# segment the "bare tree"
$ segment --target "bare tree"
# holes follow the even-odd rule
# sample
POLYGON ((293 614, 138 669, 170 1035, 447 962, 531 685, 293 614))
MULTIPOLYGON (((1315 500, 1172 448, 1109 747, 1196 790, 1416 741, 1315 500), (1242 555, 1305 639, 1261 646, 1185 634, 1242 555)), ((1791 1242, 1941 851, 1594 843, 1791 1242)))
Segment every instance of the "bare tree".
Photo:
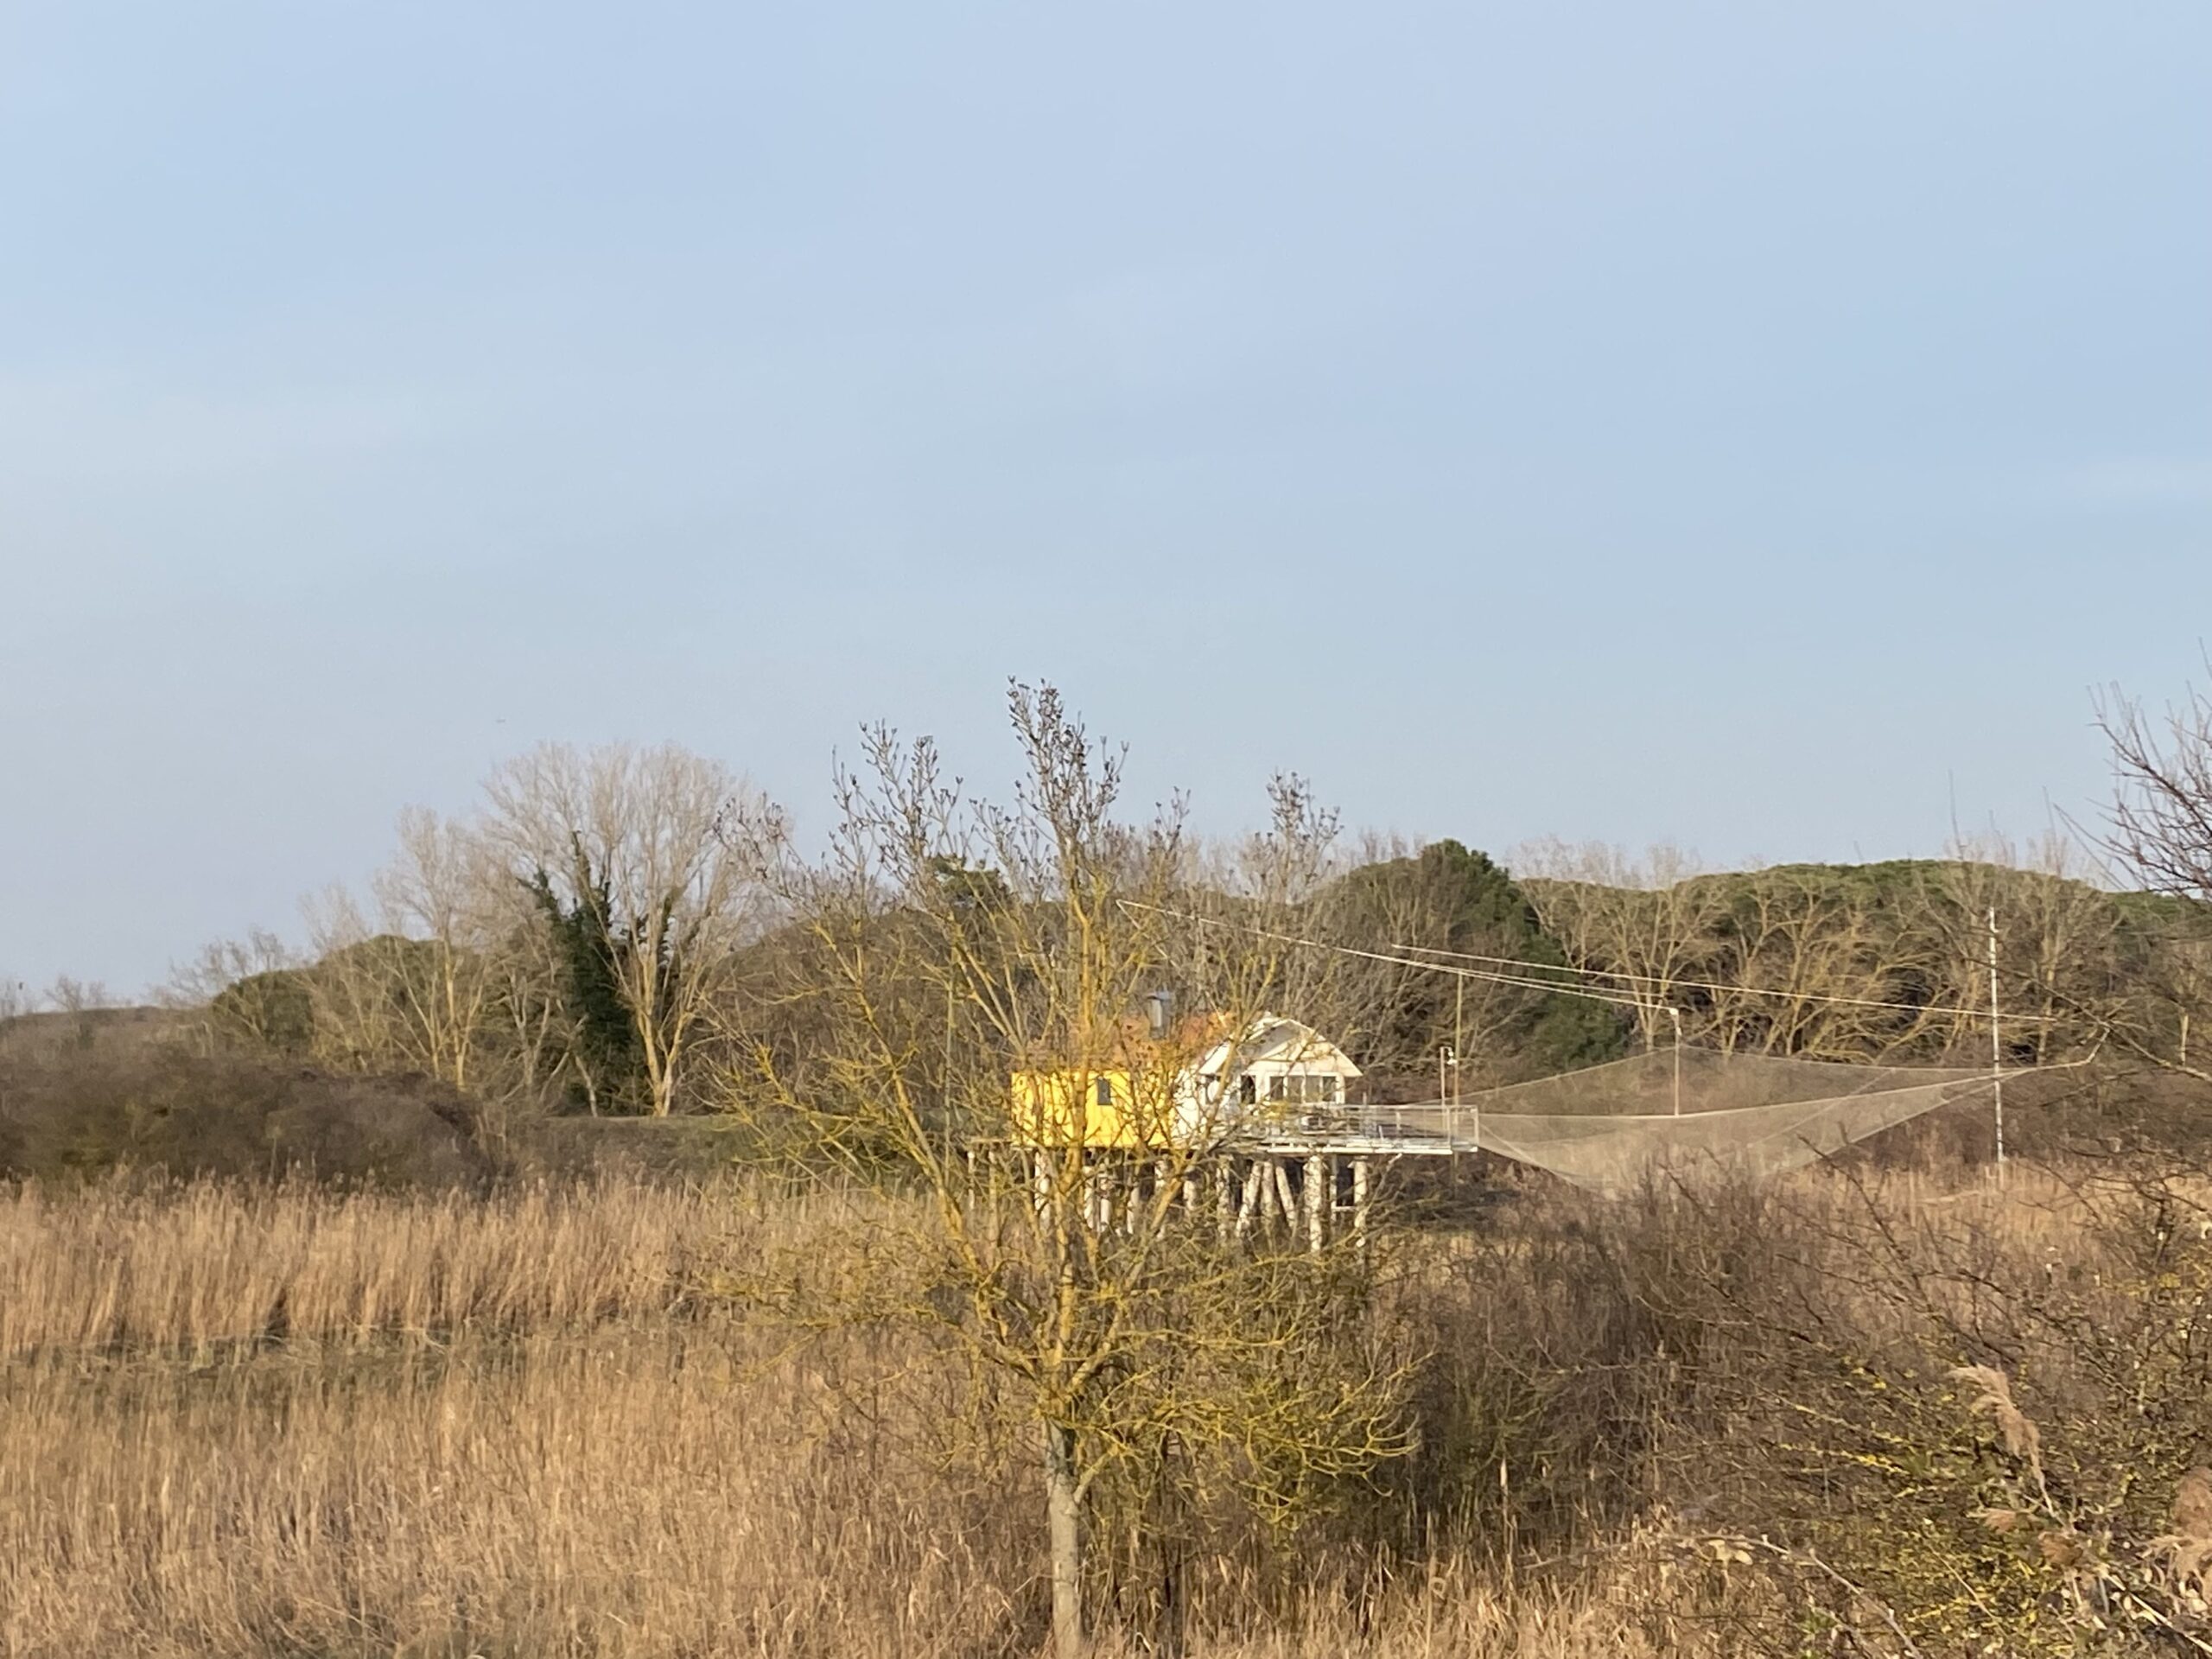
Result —
POLYGON ((1672 1039, 1674 1010, 1681 1005, 1683 980, 1700 977, 1712 950, 1713 931, 1726 912, 1725 895, 1704 874, 1694 856, 1669 843, 1656 843, 1640 857, 1599 842, 1571 846, 1554 838, 1517 849, 1511 860, 1548 931, 1558 939, 1573 966, 1608 976, 1608 984, 1631 1000, 1639 1033, 1649 1049, 1672 1039))
POLYGON ((311 1009, 311 1049, 318 1061, 340 1070, 374 1073, 429 1071, 431 1065, 417 1033, 410 1028, 404 982, 413 968, 411 941, 378 931, 352 891, 334 882, 302 902, 313 963, 296 977, 311 1009))
POLYGON ((1243 852, 1239 893, 1196 892, 1178 808, 1140 826, 1118 818, 1119 753, 1093 744, 1052 691, 1015 688, 1010 706, 1026 774, 1011 807, 969 802, 941 775, 933 747, 872 733, 863 772, 839 778, 839 825, 821 862, 787 865, 781 879, 804 939, 790 995, 813 1004, 810 1055, 760 1052, 756 1103, 804 1122, 819 1149, 864 1179, 893 1168, 919 1202, 869 1212, 856 1241, 866 1270, 810 1261, 764 1270, 764 1294, 787 1300, 795 1317, 894 1320, 942 1342, 976 1382, 969 1408, 1007 1395, 1040 1440, 1055 1649, 1065 1659, 1084 1650, 1084 1514, 1103 1483, 1173 1470, 1202 1457, 1266 1502, 1293 1508, 1319 1484, 1402 1450, 1394 1371, 1333 1310, 1349 1287, 1347 1255, 1310 1255, 1297 1235, 1222 1236, 1224 1103, 1192 1093, 1194 1063, 1224 1039, 1235 1043, 1283 978, 1281 945, 1265 936, 1325 862, 1314 837, 1327 823, 1292 783, 1277 788, 1275 828, 1243 852), (1015 1074, 1032 1082, 1017 1106, 1015 1074))
POLYGON ((188 962, 172 964, 169 979, 155 994, 157 1003, 192 1019, 196 1041, 210 1050, 226 1042, 277 1048, 296 1037, 304 1043, 306 1031, 294 1028, 304 1009, 304 989, 289 998, 276 992, 276 976, 302 965, 298 953, 275 931, 257 925, 242 938, 211 942, 188 962))
POLYGON ((1920 1040, 1927 1047, 1956 1052, 1987 1050, 1993 926, 1997 950, 1998 990, 2009 1047, 2037 1062, 2089 1051, 2107 1039, 2130 1044, 2136 1034, 2130 1007, 2139 968, 2127 962, 2121 911, 2112 895, 2090 881, 2091 868, 2078 844, 2054 829, 2024 845, 1997 834, 1955 838, 1949 857, 1921 882, 1904 925, 1921 950, 1931 1010, 1922 1021, 1920 1040))
POLYGON ((1692 1035, 1721 1050, 1848 1061, 1888 1053, 1910 1042, 1921 1023, 1911 1000, 1926 986, 1924 952, 1859 872, 1819 866, 1782 866, 1710 880, 1721 903, 1710 925, 1714 943, 1694 984, 1685 985, 1692 1035))
POLYGON ((70 1039, 81 1048, 91 1048, 95 1039, 95 1022, 91 1016, 98 1011, 115 1006, 113 999, 103 982, 82 980, 63 973, 52 980, 43 999, 53 1012, 64 1017, 63 1027, 70 1039))
POLYGON ((500 767, 488 783, 486 833, 512 877, 535 885, 586 930, 633 1032, 648 1110, 665 1116, 677 1100, 689 1056, 730 972, 738 946, 760 927, 766 913, 759 836, 774 837, 776 819, 760 794, 723 765, 672 745, 647 748, 617 744, 586 751, 550 745, 500 767))
POLYGON ((99 981, 84 981, 63 973, 56 976, 48 988, 44 999, 54 1011, 74 1016, 114 1006, 113 999, 104 982, 99 981))
POLYGON ((598 1080, 582 1051, 581 1022, 560 941, 541 911, 503 869, 488 895, 486 909, 497 930, 485 964, 490 1002, 487 1018, 499 1027, 497 1049, 505 1088, 518 1096, 542 1098, 569 1079, 577 1083, 596 1111, 598 1080))
POLYGON ((298 966, 299 954, 272 930, 256 926, 243 938, 211 942, 188 963, 172 963, 169 980, 156 992, 156 1000, 162 1006, 181 1010, 202 1006, 243 979, 298 966))
POLYGON ((422 948, 393 986, 392 995, 425 1071, 464 1090, 480 1082, 475 1067, 499 982, 493 963, 515 905, 502 891, 504 873, 483 836, 470 827, 420 807, 404 810, 397 823, 398 852, 372 880, 386 933, 421 942, 422 948))
POLYGON ((2179 1034, 2174 1051, 2141 1041, 2133 1045, 2143 1057, 2212 1083, 2212 1070, 2188 1056, 2188 1033, 2207 1011, 2206 938, 2212 938, 2212 696, 2191 686, 2180 702, 2155 715, 2114 688, 2098 700, 2096 719, 2111 747, 2116 789, 2102 838, 2103 848, 2143 889, 2178 903, 2183 913, 2152 966, 2164 977, 2163 995, 2173 1011, 2179 1034))
POLYGON ((2116 785, 2105 846, 2149 891, 2212 903, 2212 696, 2191 687, 2182 702, 2156 717, 2114 689, 2097 702, 2096 719, 2111 747, 2116 785))
POLYGON ((464 1090, 493 1092, 486 1069, 499 1070, 494 1006, 501 987, 498 957, 508 946, 523 898, 482 836, 467 824, 411 807, 398 817, 395 855, 371 878, 372 912, 336 885, 303 905, 316 960, 300 979, 315 1009, 315 1049, 327 1062, 352 1070, 421 1072, 464 1090))

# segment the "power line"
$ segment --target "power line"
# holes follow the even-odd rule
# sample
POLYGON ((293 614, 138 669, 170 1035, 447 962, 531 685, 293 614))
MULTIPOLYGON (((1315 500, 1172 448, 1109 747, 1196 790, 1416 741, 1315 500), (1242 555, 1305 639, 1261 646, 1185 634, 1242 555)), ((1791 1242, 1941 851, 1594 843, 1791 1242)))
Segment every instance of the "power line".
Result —
MULTIPOLYGON (((1392 964, 1457 975, 1482 981, 1584 998, 1638 1009, 1669 1007, 1647 995, 1605 991, 1529 976, 1530 969, 1622 981, 1662 988, 1695 989, 1927 1014, 1948 1014, 1987 1019, 1985 1008, 1884 1001, 1573 967, 1529 963, 1523 961, 1393 942, 1389 950, 1522 969, 1518 976, 1456 966, 1453 962, 1436 962, 1309 938, 1133 900, 1121 900, 1124 906, 1305 948, 1316 949, 1392 964)), ((2014 1020, 2052 1023, 2061 1016, 2013 1014, 2014 1020)))
MULTIPOLYGON (((1593 977, 1637 982, 1664 988, 1696 989, 1923 1014, 1947 1014, 1986 1017, 1986 1009, 1867 999, 1621 971, 1561 966, 1550 971, 1580 974, 1593 977)), ((1421 945, 1397 945, 1394 948, 1475 961, 1507 963, 1513 959, 1497 958, 1421 945)), ((2013 1015, 2014 1019, 2055 1019, 2058 1016, 2013 1015)))
POLYGON ((1649 1003, 1632 996, 1395 955, 1297 936, 1125 899, 1117 902, 1127 907, 1247 934, 1298 947, 1325 950, 1385 963, 1444 973, 1480 981, 1550 992, 1631 1007, 1649 1007, 1649 1003))

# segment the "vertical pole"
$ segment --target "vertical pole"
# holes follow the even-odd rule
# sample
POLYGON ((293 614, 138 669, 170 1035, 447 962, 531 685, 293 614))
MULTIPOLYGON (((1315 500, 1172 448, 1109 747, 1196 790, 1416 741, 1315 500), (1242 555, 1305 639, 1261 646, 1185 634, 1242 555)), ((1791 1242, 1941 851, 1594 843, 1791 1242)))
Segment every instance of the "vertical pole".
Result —
POLYGON ((1287 1236, 1294 1240, 1300 1215, 1300 1210, 1288 1172, 1289 1160, 1282 1158, 1271 1160, 1278 1209, 1287 1236))
POLYGON ((1993 904, 1987 910, 1987 955, 1989 973, 1990 1014, 1993 1065, 1993 1091, 1996 1177, 2000 1185, 2004 1183, 2005 1169, 1999 975, 1999 938, 1996 912, 1993 904))
POLYGON ((1327 1205, 1329 1199, 1329 1160, 1323 1154, 1314 1152, 1305 1160, 1304 1179, 1309 1252, 1318 1255, 1324 1249, 1327 1205))
POLYGON ((1363 1156, 1355 1156, 1351 1161, 1352 1198, 1352 1223, 1355 1238, 1359 1249, 1363 1255, 1367 1248, 1369 1230, 1370 1174, 1369 1160, 1363 1156))
POLYGON ((1682 1026, 1680 1010, 1669 1005, 1667 1010, 1670 1017, 1673 1031, 1673 1116, 1679 1116, 1681 1111, 1682 1026))
POLYGON ((1234 1157, 1224 1152, 1221 1155, 1217 1198, 1217 1217, 1218 1236, 1224 1243, 1230 1242, 1236 1230, 1237 1187, 1234 1157))
POLYGON ((1452 1092, 1447 1079, 1456 1060, 1456 1051, 1448 1044, 1439 1047, 1439 1104, 1445 1144, 1447 1153, 1453 1145, 1456 1134, 1456 1113, 1452 1107, 1452 1092))
POLYGON ((1240 1238, 1262 1217, 1265 1207, 1263 1187, 1267 1160, 1255 1155, 1249 1162, 1234 1223, 1235 1235, 1240 1238))
POLYGON ((1463 973, 1454 976, 1455 996, 1451 1076, 1451 1107, 1447 1138, 1448 1142, 1456 1144, 1459 1123, 1459 1109, 1460 1103, 1459 1076, 1459 1060, 1463 1051, 1464 994, 1466 979, 1463 973))

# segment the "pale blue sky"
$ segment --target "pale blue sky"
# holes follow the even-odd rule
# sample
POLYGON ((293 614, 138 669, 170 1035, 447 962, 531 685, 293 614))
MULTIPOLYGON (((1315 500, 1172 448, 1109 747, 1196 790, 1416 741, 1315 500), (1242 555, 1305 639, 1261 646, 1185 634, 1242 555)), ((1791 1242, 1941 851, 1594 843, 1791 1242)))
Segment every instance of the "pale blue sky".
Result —
POLYGON ((1356 822, 1503 849, 1529 836, 1687 841, 1714 861, 1936 852, 1959 814, 2027 832, 2103 788, 2089 687, 2177 690, 2212 629, 2212 8, 2177 3, 1059 4, 740 5, 0 2, 0 969, 144 984, 211 937, 293 920, 301 893, 376 861, 400 805, 465 806, 488 764, 539 739, 675 738, 727 758, 818 824, 831 749, 876 716, 938 734, 973 778, 1004 777, 1003 677, 1046 677, 1134 750, 1142 793, 1188 785, 1210 830, 1249 822, 1270 770, 1301 768, 1356 822))

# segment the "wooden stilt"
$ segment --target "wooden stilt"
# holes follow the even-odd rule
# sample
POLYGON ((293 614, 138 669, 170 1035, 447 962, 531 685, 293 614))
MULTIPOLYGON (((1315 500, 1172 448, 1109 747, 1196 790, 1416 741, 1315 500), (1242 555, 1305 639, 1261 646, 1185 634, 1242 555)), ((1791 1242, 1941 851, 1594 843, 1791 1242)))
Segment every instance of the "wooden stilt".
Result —
POLYGON ((1368 1246, 1370 1193, 1370 1162, 1363 1155, 1351 1159, 1352 1202, 1352 1229, 1357 1247, 1363 1255, 1368 1246))
POLYGON ((1264 1178, 1267 1166, 1265 1160, 1256 1158, 1251 1160, 1243 1188, 1241 1201, 1235 1217, 1235 1234, 1240 1239, 1262 1220, 1266 1201, 1264 1178))
POLYGON ((1304 1176, 1308 1249, 1318 1255, 1325 1248, 1327 1211, 1330 1196, 1330 1160, 1325 1155, 1316 1153, 1308 1155, 1305 1161, 1304 1176))
POLYGON ((1288 1172, 1289 1160, 1275 1159, 1271 1160, 1274 1190, 1281 1217, 1286 1227, 1295 1236, 1300 1214, 1300 1208, 1288 1172))

